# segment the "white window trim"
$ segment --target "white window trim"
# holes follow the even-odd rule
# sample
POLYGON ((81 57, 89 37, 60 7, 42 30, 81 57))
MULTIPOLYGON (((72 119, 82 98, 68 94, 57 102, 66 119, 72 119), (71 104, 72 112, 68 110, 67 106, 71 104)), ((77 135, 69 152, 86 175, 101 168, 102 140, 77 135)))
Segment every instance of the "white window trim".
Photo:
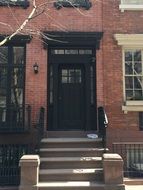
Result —
POLYGON ((128 10, 135 11, 142 11, 143 9, 143 5, 129 5, 125 4, 121 4, 120 3, 119 8, 121 11, 122 12, 126 11, 124 10, 130 11, 128 10))
POLYGON ((143 3, 141 1, 137 1, 137 0, 134 2, 135 1, 130 1, 120 0, 119 10, 120 8, 121 12, 124 12, 125 10, 129 11, 127 10, 135 11, 139 11, 143 10, 143 3))
MULTIPOLYGON (((130 50, 141 49, 143 52, 143 34, 115 34, 114 36, 118 44, 118 45, 122 46, 122 62, 123 74, 124 72, 125 67, 124 64, 124 51, 126 50, 130 50)), ((143 100, 141 100, 127 101, 125 98, 125 87, 124 74, 123 76, 123 94, 124 102, 122 106, 122 109, 125 113, 129 111, 137 111, 135 112, 143 111, 143 100)))

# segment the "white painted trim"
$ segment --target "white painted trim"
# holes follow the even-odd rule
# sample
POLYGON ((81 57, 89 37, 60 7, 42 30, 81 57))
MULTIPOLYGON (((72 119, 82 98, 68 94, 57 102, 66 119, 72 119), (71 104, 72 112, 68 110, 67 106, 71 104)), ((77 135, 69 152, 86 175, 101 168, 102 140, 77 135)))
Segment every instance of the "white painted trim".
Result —
POLYGON ((135 105, 131 106, 122 106, 122 111, 126 112, 125 113, 129 111, 140 112, 141 111, 142 113, 143 109, 143 105, 138 106, 140 105, 136 106, 138 105, 135 106, 135 105))
POLYGON ((114 34, 114 36, 117 41, 118 45, 120 45, 124 47, 125 48, 131 48, 135 47, 133 48, 139 48, 137 49, 142 48, 143 48, 143 34, 114 34))
POLYGON ((128 100, 124 103, 126 103, 126 106, 143 106, 143 101, 141 100, 134 100, 128 101, 128 100))
POLYGON ((126 11, 124 10, 138 11, 142 11, 143 9, 143 5, 133 5, 129 4, 131 5, 127 4, 121 4, 120 3, 119 8, 121 11, 122 12, 126 11))

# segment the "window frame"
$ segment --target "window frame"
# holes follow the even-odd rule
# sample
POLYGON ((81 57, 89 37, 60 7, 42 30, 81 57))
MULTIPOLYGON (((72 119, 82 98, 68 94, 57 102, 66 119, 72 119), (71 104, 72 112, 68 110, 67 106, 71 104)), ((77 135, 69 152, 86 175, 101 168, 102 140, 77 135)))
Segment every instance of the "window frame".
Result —
MULTIPOLYGON (((132 47, 128 48, 123 48, 122 51, 122 55, 123 71, 123 97, 125 104, 125 105, 130 106, 135 105, 140 106, 138 105, 143 105, 143 101, 142 99, 132 100, 127 100, 126 97, 126 90, 125 81, 125 77, 127 76, 125 72, 125 61, 126 63, 125 58, 125 52, 128 51, 135 51, 140 50, 141 52, 141 57, 142 71, 142 75, 141 75, 143 78, 143 48, 138 48, 134 47, 130 48, 132 47)), ((134 75, 129 75, 132 76, 136 76, 134 75)))
MULTIPOLYGON (((143 34, 126 34, 116 33, 115 32, 114 37, 117 42, 117 45, 120 46, 121 46, 122 64, 122 72, 124 72, 124 58, 123 51, 126 49, 142 49, 143 51, 143 34)), ((132 101, 128 101, 126 102, 124 90, 125 90, 124 87, 125 83, 124 82, 124 76, 122 73, 123 89, 123 97, 122 112, 123 110, 125 114, 126 113, 129 111, 139 112, 141 111, 142 113, 143 109, 143 101, 138 100, 132 101)))
POLYGON ((30 4, 28 0, 19 0, 21 1, 18 0, 14 2, 11 1, 13 0, 5 0, 7 1, 3 0, 4 1, 0 2, 0 6, 9 6, 13 7, 17 6, 22 7, 25 9, 28 7, 29 7, 30 4))
MULTIPOLYGON (((6 92, 6 107, 10 105, 11 103, 12 94, 11 91, 12 87, 11 84, 12 86, 13 70, 15 68, 19 68, 23 69, 23 82, 22 87, 23 91, 22 104, 19 104, 20 106, 25 105, 25 86, 26 70, 26 44, 8 44, 10 45, 5 45, 1 47, 7 47, 8 49, 8 61, 6 66, 0 65, 0 67, 4 67, 7 68, 7 75, 6 77, 8 82, 7 81, 6 92), (23 65, 14 65, 14 48, 17 47, 22 47, 24 52, 24 61, 23 65), (11 80, 10 83, 8 80, 11 80), (10 75, 9 77, 8 75, 9 73, 10 75), (12 58, 12 62, 11 60, 12 58)), ((19 90, 19 87, 18 88, 19 90)))

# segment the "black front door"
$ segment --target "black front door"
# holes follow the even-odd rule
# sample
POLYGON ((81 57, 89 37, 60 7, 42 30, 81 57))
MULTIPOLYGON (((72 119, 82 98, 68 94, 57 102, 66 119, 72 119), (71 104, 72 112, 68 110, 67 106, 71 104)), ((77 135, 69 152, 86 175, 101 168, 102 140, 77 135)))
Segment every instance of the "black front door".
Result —
POLYGON ((96 98, 95 94, 96 90, 95 86, 96 82, 95 71, 95 51, 89 48, 71 48, 73 49, 67 48, 50 48, 49 51, 49 73, 48 77, 49 85, 48 91, 49 89, 48 108, 48 130, 96 130, 97 117, 96 110, 96 98))
POLYGON ((63 65, 59 66, 59 73, 58 100, 58 111, 59 129, 62 130, 78 130, 83 129, 86 127, 84 126, 85 120, 84 122, 85 114, 85 87, 84 83, 85 79, 84 68, 82 65, 73 64, 75 65, 63 65))

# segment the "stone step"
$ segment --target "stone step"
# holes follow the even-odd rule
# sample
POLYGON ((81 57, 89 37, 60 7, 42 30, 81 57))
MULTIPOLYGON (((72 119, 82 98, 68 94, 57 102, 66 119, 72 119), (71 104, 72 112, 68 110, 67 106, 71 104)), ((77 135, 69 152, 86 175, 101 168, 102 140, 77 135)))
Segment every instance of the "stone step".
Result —
POLYGON ((49 158, 45 157, 45 158, 43 157, 41 158, 40 159, 41 163, 40 164, 40 168, 43 169, 54 169, 58 168, 56 169, 63 168, 63 169, 70 168, 92 168, 96 167, 97 168, 101 168, 102 166, 102 158, 100 157, 53 157, 49 158))
POLYGON ((103 153, 108 151, 108 149, 105 150, 104 148, 40 148, 40 152, 39 153, 41 157, 71 157, 75 156, 74 157, 95 156, 95 157, 97 156, 101 157, 103 153))
POLYGON ((103 179, 103 169, 101 168, 92 168, 90 169, 77 168, 73 169, 41 169, 39 173, 39 176, 40 182, 49 181, 81 181, 88 181, 86 180, 94 181, 94 180, 98 181, 102 181, 103 179))
POLYGON ((96 131, 47 131, 46 136, 46 137, 51 138, 79 138, 84 137, 86 138, 88 134, 98 134, 98 132, 96 131))
POLYGON ((102 183, 93 181, 61 181, 63 182, 55 181, 50 181, 48 182, 42 182, 38 184, 38 190, 124 190, 124 186, 122 185, 106 185, 102 183))
POLYGON ((102 139, 100 138, 95 139, 85 138, 45 138, 41 140, 40 148, 41 147, 42 148, 84 148, 88 147, 93 148, 98 147, 102 147, 102 139))

